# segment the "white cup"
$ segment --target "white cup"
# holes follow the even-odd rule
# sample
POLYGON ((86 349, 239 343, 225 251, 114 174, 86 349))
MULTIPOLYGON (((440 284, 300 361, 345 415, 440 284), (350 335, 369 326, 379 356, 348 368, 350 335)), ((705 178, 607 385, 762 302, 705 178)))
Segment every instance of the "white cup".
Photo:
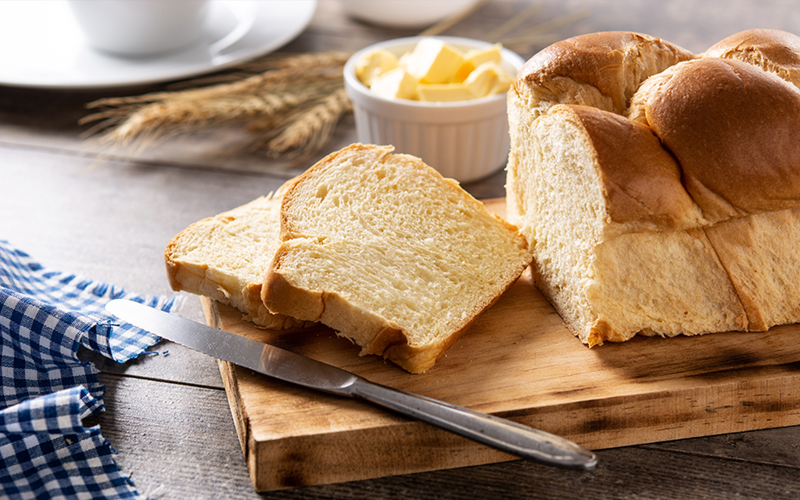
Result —
POLYGON ((208 15, 210 0, 69 0, 70 7, 89 44, 96 49, 118 55, 133 56, 149 56, 175 50, 186 47, 198 40, 203 31, 208 15))

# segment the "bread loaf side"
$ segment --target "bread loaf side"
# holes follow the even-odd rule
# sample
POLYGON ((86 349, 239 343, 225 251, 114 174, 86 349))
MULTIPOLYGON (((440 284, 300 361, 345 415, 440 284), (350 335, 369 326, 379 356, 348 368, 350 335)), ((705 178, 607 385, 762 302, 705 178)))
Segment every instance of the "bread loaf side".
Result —
MULTIPOLYGON (((530 97, 551 89, 546 84, 521 74, 509 94, 509 118, 512 151, 509 156, 507 195, 510 220, 519 225, 533 252, 536 283, 575 334, 590 346, 609 341, 625 341, 637 334, 671 336, 738 330, 764 330, 774 325, 800 321, 800 267, 797 248, 800 207, 800 150, 794 134, 800 129, 800 92, 792 83, 800 52, 797 36, 771 30, 753 30, 724 40, 701 56, 679 57, 641 81, 631 93, 627 79, 588 82, 600 93, 623 106, 590 105, 573 96, 586 94, 567 87, 551 101, 562 103, 544 108, 530 97)), ((638 39, 636 34, 605 34, 566 40, 554 54, 579 61, 558 61, 559 67, 580 67, 589 46, 602 53, 609 46, 638 39)), ((526 64, 527 74, 545 74, 556 62, 537 63, 537 55, 526 64)))

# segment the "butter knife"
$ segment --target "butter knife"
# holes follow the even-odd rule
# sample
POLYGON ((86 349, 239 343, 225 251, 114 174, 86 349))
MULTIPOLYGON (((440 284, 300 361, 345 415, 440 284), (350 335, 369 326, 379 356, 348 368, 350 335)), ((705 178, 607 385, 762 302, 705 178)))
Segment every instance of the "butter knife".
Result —
POLYGON ((125 321, 159 336, 203 353, 283 381, 341 396, 362 399, 507 453, 546 464, 575 469, 594 470, 598 460, 594 453, 564 438, 514 422, 423 396, 377 384, 344 370, 280 348, 198 323, 130 300, 116 299, 108 302, 105 307, 111 313, 125 321))

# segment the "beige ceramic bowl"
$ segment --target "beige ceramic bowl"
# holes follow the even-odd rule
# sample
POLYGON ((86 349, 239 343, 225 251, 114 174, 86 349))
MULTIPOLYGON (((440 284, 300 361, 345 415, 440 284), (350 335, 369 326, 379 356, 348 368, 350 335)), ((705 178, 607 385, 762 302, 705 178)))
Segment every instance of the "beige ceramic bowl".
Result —
MULTIPOLYGON (((356 62, 369 51, 380 48, 394 53, 399 56, 410 50, 420 41, 422 37, 410 37, 378 43, 355 53, 344 66, 344 80, 347 93, 353 103, 358 140, 362 143, 394 146, 396 152, 410 154, 418 157, 445 176, 465 183, 486 177, 505 166, 509 149, 508 125, 505 93, 472 100, 440 103, 424 102, 401 99, 388 99, 377 96, 358 80, 355 71, 356 62)), ((447 43, 466 50, 491 46, 488 42, 456 37, 436 37, 447 43)), ((521 57, 503 48, 503 67, 514 77, 525 62, 521 57)))

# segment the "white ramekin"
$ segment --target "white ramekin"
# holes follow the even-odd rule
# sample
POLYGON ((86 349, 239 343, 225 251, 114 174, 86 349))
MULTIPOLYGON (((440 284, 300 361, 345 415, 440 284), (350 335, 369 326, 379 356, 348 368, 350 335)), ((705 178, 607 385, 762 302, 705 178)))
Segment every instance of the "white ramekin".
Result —
MULTIPOLYGON (((467 101, 437 103, 383 98, 375 95, 357 79, 355 71, 356 62, 368 52, 375 49, 385 49, 399 56, 413 48, 423 37, 409 37, 382 42, 365 48, 353 55, 346 63, 344 69, 345 89, 353 104, 358 141, 366 144, 393 145, 397 153, 407 153, 418 157, 445 176, 463 183, 481 179, 505 166, 509 149, 508 125, 505 93, 467 101)), ((435 37, 445 42, 465 50, 488 47, 494 44, 478 40, 454 37, 435 37)), ((502 49, 503 67, 513 78, 525 62, 521 57, 506 49, 502 49)))

